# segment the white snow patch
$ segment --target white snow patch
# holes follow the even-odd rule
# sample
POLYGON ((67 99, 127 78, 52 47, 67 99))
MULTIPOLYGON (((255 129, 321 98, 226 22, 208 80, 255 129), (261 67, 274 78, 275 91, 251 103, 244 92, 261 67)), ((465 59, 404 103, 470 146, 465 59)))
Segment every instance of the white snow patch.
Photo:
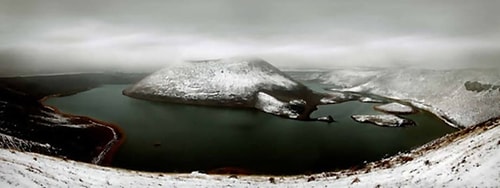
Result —
POLYGON ((356 121, 363 123, 373 123, 380 126, 395 127, 399 127, 407 125, 411 125, 412 123, 411 121, 404 119, 394 115, 389 114, 386 114, 382 115, 354 115, 350 116, 356 121))
MULTIPOLYGON (((293 119, 297 118, 300 114, 297 113, 291 110, 289 107, 289 103, 287 103, 280 101, 272 96, 267 94, 263 92, 259 92, 257 95, 257 100, 255 106, 255 108, 259 109, 267 113, 268 113, 281 116, 284 115, 293 119)), ((290 104, 305 104, 305 101, 301 100, 293 100, 289 102, 291 103, 290 104)))
POLYGON ((361 96, 358 100, 361 102, 366 103, 381 103, 384 101, 376 99, 369 97, 364 96, 362 98, 361 96))
POLYGON ((348 93, 342 92, 329 92, 324 94, 327 95, 320 99, 320 102, 323 104, 335 104, 345 102, 350 100, 354 100, 359 97, 359 96, 348 93))
POLYGON ((382 105, 375 106, 374 108, 381 111, 391 113, 401 113, 408 114, 413 113, 416 111, 411 107, 400 103, 394 102, 391 103, 382 105))
POLYGON ((323 104, 335 104, 338 102, 332 98, 328 97, 322 97, 324 98, 320 99, 320 102, 323 104))

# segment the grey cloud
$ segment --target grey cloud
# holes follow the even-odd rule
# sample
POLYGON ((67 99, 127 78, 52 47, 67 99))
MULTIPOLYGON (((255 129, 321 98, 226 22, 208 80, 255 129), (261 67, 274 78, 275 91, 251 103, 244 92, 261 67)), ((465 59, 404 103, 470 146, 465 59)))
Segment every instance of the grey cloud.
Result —
POLYGON ((105 69, 130 70, 152 70, 165 64, 183 59, 213 58, 240 55, 257 55, 280 67, 303 68, 329 68, 337 66, 421 66, 435 68, 466 67, 498 67, 500 50, 500 13, 496 10, 500 5, 499 1, 482 0, 478 1, 331 1, 176 1, 133 1, 129 0, 115 1, 68 1, 0 0, 0 67, 11 72, 26 70, 44 72, 56 67, 65 67, 55 71, 82 70, 92 71, 105 69))

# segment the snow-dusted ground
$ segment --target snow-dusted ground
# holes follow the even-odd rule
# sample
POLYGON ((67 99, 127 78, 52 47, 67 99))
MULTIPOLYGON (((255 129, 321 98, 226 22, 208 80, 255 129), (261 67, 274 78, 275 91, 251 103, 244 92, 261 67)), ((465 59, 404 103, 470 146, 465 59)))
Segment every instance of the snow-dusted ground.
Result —
POLYGON ((331 84, 334 90, 339 91, 364 92, 401 100, 412 103, 413 106, 426 109, 447 119, 451 125, 455 125, 461 127, 471 126, 485 121, 491 118, 500 116, 500 91, 493 88, 479 92, 469 90, 464 86, 469 82, 479 82, 485 84, 496 85, 500 85, 500 69, 492 69, 482 70, 478 69, 456 70, 434 70, 412 69, 340 69, 321 74, 311 74, 309 78, 301 77, 302 80, 318 80, 325 84, 331 84))
POLYGON ((285 103, 280 101, 272 96, 268 94, 263 92, 259 92, 257 95, 257 101, 254 108, 264 111, 264 112, 276 115, 281 115, 286 116, 293 119, 299 117, 300 113, 295 111, 291 108, 290 107, 291 104, 296 105, 304 105, 307 103, 303 100, 298 100, 290 101, 289 103, 285 103))
POLYGON ((361 96, 363 97, 361 97, 358 99, 360 102, 367 103, 381 103, 384 101, 376 99, 369 97, 361 96))
POLYGON ((360 99, 360 96, 358 95, 354 95, 349 93, 343 92, 326 92, 328 93, 324 93, 324 97, 320 99, 320 102, 323 104, 335 104, 353 100, 360 99))
POLYGON ((422 147, 408 154, 403 154, 392 158, 369 164, 365 168, 355 171, 332 172, 320 174, 284 177, 258 176, 250 176, 230 177, 226 175, 209 175, 197 173, 185 174, 173 174, 151 173, 121 170, 72 161, 67 161, 52 157, 31 153, 26 153, 10 150, 0 149, 0 187, 500 187, 500 120, 496 120, 495 125, 477 127, 461 131, 461 134, 456 134, 441 139, 434 143, 422 147))
POLYGON ((384 112, 390 113, 401 114, 408 114, 413 113, 416 111, 411 107, 400 103, 394 102, 391 103, 380 105, 375 106, 374 109, 384 112))
POLYGON ((382 115, 353 115, 350 117, 356 121, 363 123, 371 123, 379 126, 390 127, 399 127, 415 125, 415 123, 410 120, 405 119, 391 114, 386 114, 382 115))

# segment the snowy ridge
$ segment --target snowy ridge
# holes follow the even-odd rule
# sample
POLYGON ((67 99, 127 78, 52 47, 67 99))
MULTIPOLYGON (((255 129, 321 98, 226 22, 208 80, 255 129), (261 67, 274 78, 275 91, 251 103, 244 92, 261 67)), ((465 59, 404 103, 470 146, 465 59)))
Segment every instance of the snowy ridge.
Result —
POLYGON ((432 150, 414 158, 405 154, 393 158, 403 158, 406 162, 402 164, 396 164, 390 168, 374 168, 370 170, 364 169, 353 172, 331 172, 319 174, 284 177, 272 177, 272 182, 270 176, 240 176, 236 178, 231 178, 226 175, 208 175, 196 172, 189 174, 173 174, 151 173, 132 171, 102 167, 79 162, 69 161, 43 155, 0 149, 0 187, 117 187, 461 187, 465 186, 476 187, 500 187, 500 148, 498 144, 500 140, 500 119, 494 124, 488 128, 481 127, 452 142, 437 149, 432 150))
POLYGON ((136 94, 151 95, 176 99, 189 100, 215 100, 238 101, 245 101, 251 98, 257 92, 263 90, 271 90, 275 89, 292 90, 301 84, 294 81, 277 69, 268 63, 260 59, 229 58, 231 59, 210 60, 197 62, 182 62, 165 68, 152 74, 124 91, 125 94, 134 96, 136 94))
POLYGON ((14 149, 20 151, 33 151, 42 150, 42 149, 51 153, 56 153, 57 150, 47 143, 44 144, 36 142, 29 141, 21 139, 8 135, 0 133, 0 148, 5 148, 14 149))
POLYGON ((320 80, 325 84, 331 84, 333 89, 337 91, 364 92, 401 100, 409 102, 414 106, 428 110, 442 117, 454 126, 467 127, 483 122, 491 118, 500 116, 500 91, 496 90, 489 90, 478 92, 468 90, 465 86, 466 82, 475 81, 495 85, 500 85, 500 69, 478 70, 431 70, 409 69, 375 69, 373 70, 335 70, 316 77, 309 77, 308 80, 320 80), (352 76, 352 80, 348 78, 352 76))
POLYGON ((30 117, 37 121, 41 125, 52 127, 61 126, 65 127, 78 128, 86 128, 91 126, 95 126, 92 124, 72 124, 68 118, 56 113, 50 113, 45 111, 41 111, 42 115, 30 115, 30 117), (51 123, 46 123, 46 122, 50 122, 51 123))

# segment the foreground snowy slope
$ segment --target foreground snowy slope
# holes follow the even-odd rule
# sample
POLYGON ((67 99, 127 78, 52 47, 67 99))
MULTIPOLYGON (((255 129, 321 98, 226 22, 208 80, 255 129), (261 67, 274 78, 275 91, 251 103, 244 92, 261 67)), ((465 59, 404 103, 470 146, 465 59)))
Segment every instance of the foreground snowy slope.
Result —
POLYGON ((275 177, 263 176, 251 176, 233 177, 218 175, 209 175, 197 173, 185 174, 168 174, 139 172, 108 168, 46 156, 30 153, 24 153, 10 150, 0 149, 0 187, 147 187, 271 187, 394 187, 457 187, 461 186, 496 187, 500 186, 500 119, 490 121, 484 125, 466 129, 420 148, 412 152, 374 163, 368 164, 365 168, 355 171, 330 172, 308 176, 275 177))

